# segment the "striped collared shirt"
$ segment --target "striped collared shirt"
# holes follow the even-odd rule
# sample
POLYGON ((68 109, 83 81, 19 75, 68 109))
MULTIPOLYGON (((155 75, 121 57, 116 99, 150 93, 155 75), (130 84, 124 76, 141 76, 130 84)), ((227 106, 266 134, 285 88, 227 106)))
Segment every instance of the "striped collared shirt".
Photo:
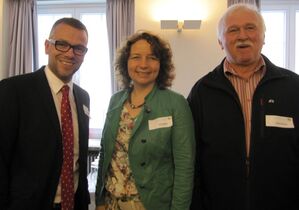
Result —
POLYGON ((247 157, 249 156, 250 144, 251 125, 251 121, 252 101, 254 92, 258 84, 263 77, 265 73, 266 69, 265 67, 265 63, 262 57, 261 57, 256 67, 253 71, 252 75, 248 78, 243 78, 235 71, 227 60, 224 61, 224 71, 225 75, 229 80, 232 84, 239 97, 240 102, 242 109, 244 120, 245 129, 246 145, 246 151, 247 157))

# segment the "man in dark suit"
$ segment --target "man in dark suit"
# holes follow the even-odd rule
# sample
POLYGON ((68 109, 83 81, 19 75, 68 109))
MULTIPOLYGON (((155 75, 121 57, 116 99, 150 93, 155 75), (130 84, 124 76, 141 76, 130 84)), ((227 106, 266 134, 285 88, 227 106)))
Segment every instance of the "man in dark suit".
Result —
POLYGON ((90 201, 87 178, 87 161, 89 118, 89 94, 72 82, 72 76, 79 68, 87 51, 88 34, 86 28, 80 21, 73 18, 62 18, 54 24, 50 33, 49 39, 45 41, 45 51, 48 56, 48 65, 32 73, 13 77, 0 81, 0 202, 0 210, 51 210, 55 209, 72 210, 87 210, 90 201), (61 103, 64 97, 70 98, 67 104, 71 107, 70 120, 71 133, 67 140, 71 142, 70 159, 65 154, 65 134, 63 130, 62 110, 61 103), (71 190, 64 194, 64 179, 70 179, 71 190), (65 96, 62 96, 62 88, 65 84, 70 92, 65 96), (62 175, 64 170, 72 171, 66 176, 62 175), (66 194, 70 196, 70 200, 65 200, 66 194), (65 167, 67 160, 72 163, 65 167))

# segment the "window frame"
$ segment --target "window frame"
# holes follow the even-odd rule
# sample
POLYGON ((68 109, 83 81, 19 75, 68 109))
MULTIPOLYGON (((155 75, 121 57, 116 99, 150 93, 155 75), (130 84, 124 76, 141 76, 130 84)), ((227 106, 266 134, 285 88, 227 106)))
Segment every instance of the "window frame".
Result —
MULTIPOLYGON (((106 13, 106 1, 104 0, 86 0, 86 2, 81 0, 51 0, 43 1, 39 0, 38 2, 37 0, 37 10, 38 15, 41 14, 51 14, 56 15, 54 14, 68 13, 72 14, 75 18, 81 19, 81 15, 79 14, 86 13, 106 13)), ((102 129, 104 128, 91 128, 90 126, 89 131, 89 138, 92 139, 100 139, 101 137, 102 129)), ((79 84, 79 75, 74 75, 73 80, 75 83, 79 84)), ((112 90, 111 88, 111 92, 112 94, 112 90)))
POLYGON ((104 3, 63 3, 65 4, 59 3, 53 3, 57 1, 53 1, 53 2, 48 4, 42 3, 37 3, 37 6, 38 14, 50 14, 48 13, 55 14, 59 14, 66 11, 76 15, 74 17, 78 18, 80 13, 82 13, 78 11, 82 11, 86 13, 93 13, 97 12, 98 13, 106 13, 106 4, 104 3))
MULTIPOLYGON (((296 60, 296 56, 295 52, 296 48, 296 27, 295 29, 296 23, 296 11, 298 11, 299 13, 299 2, 294 0, 261 0, 261 11, 285 11, 286 17, 286 42, 285 51, 286 49, 285 56, 285 68, 289 69, 295 72, 296 70, 296 65, 295 67, 296 60)), ((297 41, 298 43, 299 41, 299 35, 297 41)), ((297 72, 299 68, 299 66, 298 65, 297 68, 297 72)))

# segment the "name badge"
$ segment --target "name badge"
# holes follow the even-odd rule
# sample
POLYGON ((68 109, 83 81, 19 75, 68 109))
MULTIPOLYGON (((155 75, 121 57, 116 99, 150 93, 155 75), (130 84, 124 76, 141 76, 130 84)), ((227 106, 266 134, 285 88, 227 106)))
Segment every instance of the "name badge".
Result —
POLYGON ((270 127, 287 128, 294 128, 293 118, 291 117, 280 116, 274 115, 266 115, 265 117, 266 123, 266 127, 270 127))
POLYGON ((88 107, 85 105, 83 105, 83 110, 86 115, 90 118, 90 113, 88 107))
POLYGON ((163 117, 157 118, 153 120, 149 120, 148 122, 149 126, 149 130, 154 130, 154 129, 170 127, 173 125, 172 116, 166 116, 168 117, 163 117))

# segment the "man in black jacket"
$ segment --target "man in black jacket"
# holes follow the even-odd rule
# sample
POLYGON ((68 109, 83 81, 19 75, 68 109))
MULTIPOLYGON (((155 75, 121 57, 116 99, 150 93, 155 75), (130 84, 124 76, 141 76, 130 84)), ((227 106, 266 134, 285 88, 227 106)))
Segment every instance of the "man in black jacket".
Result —
POLYGON ((45 41, 45 50, 49 58, 48 65, 32 73, 4 79, 0 83, 0 202, 0 210, 56 210, 60 209, 73 210, 87 210, 90 202, 87 179, 87 162, 89 119, 88 113, 89 105, 89 97, 88 93, 72 82, 72 76, 78 70, 84 59, 88 38, 86 27, 78 20, 71 18, 62 18, 56 22, 52 28, 49 39, 45 41), (70 103, 65 103, 71 106, 69 117, 70 122, 69 127, 71 132, 66 135, 63 131, 65 123, 63 119, 64 113, 59 111, 65 109, 61 106, 63 99, 62 90, 64 86, 70 92, 64 96, 69 99, 70 103), (66 144, 70 146, 66 155, 66 144), (67 187, 64 183, 69 183, 71 187, 67 187), (65 193, 65 189, 70 191, 65 193))
POLYGON ((265 27, 262 16, 254 6, 245 4, 235 4, 228 9, 219 21, 218 30, 218 41, 226 56, 222 63, 196 83, 189 94, 188 99, 194 117, 197 143, 197 153, 194 194, 191 209, 196 210, 292 210, 299 209, 299 79, 298 75, 288 70, 276 66, 269 61, 261 52, 264 43, 265 27))

